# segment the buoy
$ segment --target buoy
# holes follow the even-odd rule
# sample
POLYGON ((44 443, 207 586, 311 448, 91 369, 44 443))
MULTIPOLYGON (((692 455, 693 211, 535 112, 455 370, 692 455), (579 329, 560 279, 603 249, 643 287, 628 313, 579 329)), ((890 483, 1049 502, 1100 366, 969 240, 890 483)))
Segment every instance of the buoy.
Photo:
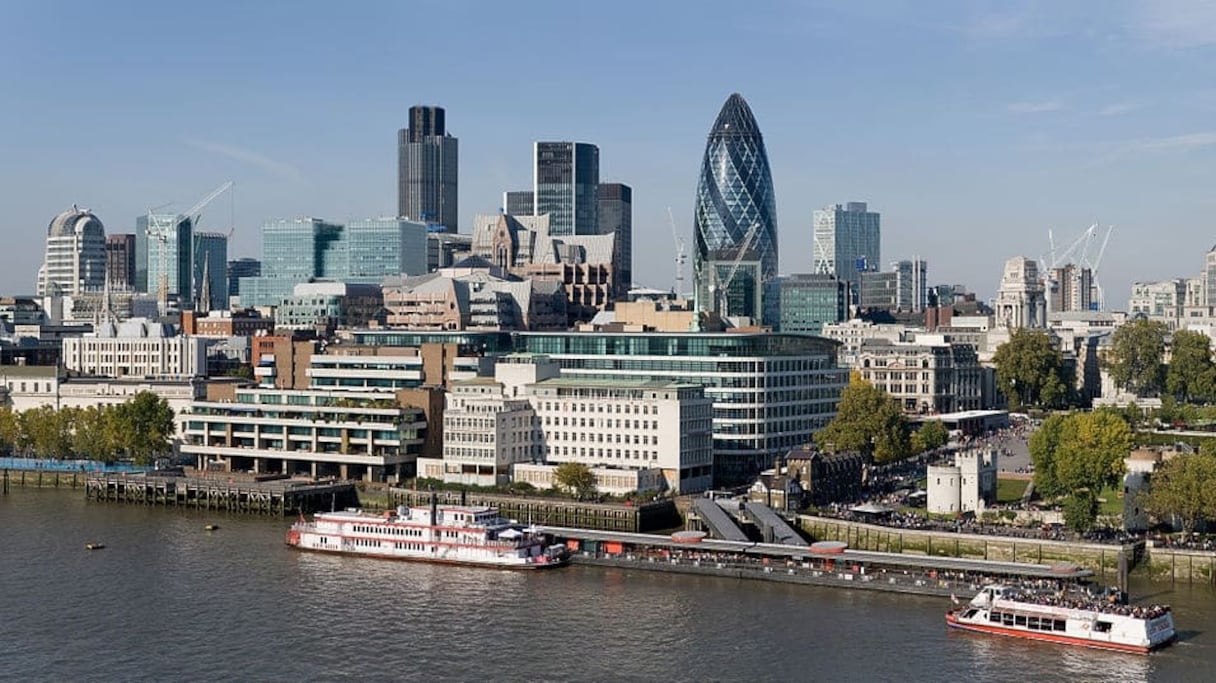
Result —
POLYGON ((86 549, 91 550, 99 550, 105 548, 104 544, 100 543, 86 543, 86 549))
POLYGON ((209 524, 205 526, 205 530, 210 531, 214 531, 219 529, 219 525, 215 524, 209 524))

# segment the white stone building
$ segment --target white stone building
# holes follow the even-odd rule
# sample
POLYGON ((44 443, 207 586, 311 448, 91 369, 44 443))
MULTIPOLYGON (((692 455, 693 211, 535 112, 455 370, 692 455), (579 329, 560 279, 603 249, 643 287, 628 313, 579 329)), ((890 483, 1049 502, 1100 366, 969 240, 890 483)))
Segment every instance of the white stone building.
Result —
POLYGON ((109 377, 132 377, 154 379, 179 379, 206 375, 208 346, 215 340, 194 336, 176 335, 172 325, 156 323, 146 319, 131 319, 117 324, 104 323, 93 333, 78 337, 71 337, 63 339, 62 364, 69 371, 86 375, 109 377))
POLYGON ((97 292, 103 288, 106 280, 106 239, 103 225, 99 219, 89 211, 74 207, 58 215, 48 225, 44 261, 38 271, 36 287, 38 296, 70 296, 88 292, 97 292))
POLYGON ((999 324, 1011 329, 1024 328, 1042 328, 1046 326, 1046 314, 1047 310, 1045 286, 1037 264, 1034 260, 1023 257, 1015 257, 1006 261, 995 306, 997 320, 999 324))
POLYGON ((981 513, 985 505, 996 502, 998 455, 996 450, 975 450, 956 452, 954 466, 927 466, 927 511, 933 514, 958 514, 968 512, 981 513))
POLYGON ((985 408, 983 394, 983 372, 974 348, 965 344, 952 344, 941 335, 920 334, 915 343, 891 342, 881 339, 863 340, 853 366, 865 380, 891 395, 906 413, 948 413, 985 408))

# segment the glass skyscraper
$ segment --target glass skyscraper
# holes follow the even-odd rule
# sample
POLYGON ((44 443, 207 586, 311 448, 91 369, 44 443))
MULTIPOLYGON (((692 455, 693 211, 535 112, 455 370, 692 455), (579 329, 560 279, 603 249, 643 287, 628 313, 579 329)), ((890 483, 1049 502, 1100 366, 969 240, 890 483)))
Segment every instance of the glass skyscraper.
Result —
POLYGON ((190 218, 179 214, 159 214, 152 213, 137 217, 135 238, 136 242, 135 286, 137 291, 159 295, 162 281, 167 288, 166 297, 180 301, 191 301, 193 274, 191 259, 192 254, 193 227, 190 218), (165 271, 162 279, 162 263, 165 271))
POLYGON ((757 304, 765 282, 776 277, 778 270, 778 246, 774 190, 763 139, 751 110, 742 96, 736 93, 727 99, 709 133, 698 185, 694 215, 694 276, 698 309, 713 311, 726 305, 730 315, 763 318, 765 307, 757 304), (746 251, 742 251, 746 236, 755 225, 757 231, 746 251), (721 285, 728 285, 727 291, 719 291, 721 285))
POLYGON ((881 264, 880 241, 880 214, 868 211, 866 202, 850 202, 844 205, 836 204, 814 212, 813 247, 813 272, 833 275, 849 284, 852 291, 852 303, 856 303, 860 298, 861 285, 859 273, 877 271, 881 264))
POLYGON ((202 232, 195 234, 194 275, 194 299, 199 310, 205 305, 210 310, 228 310, 227 273, 227 235, 221 233, 202 232), (207 299, 204 303, 204 285, 207 299))
POLYGON ((550 234, 554 236, 593 235, 598 233, 599 148, 593 144, 569 142, 535 142, 534 147, 534 186, 535 198, 533 206, 535 215, 550 214, 550 234))
POLYGON ((430 224, 443 225, 446 232, 455 233, 458 229, 457 213, 458 151, 458 140, 445 132, 445 109, 433 106, 414 106, 409 109, 410 127, 399 131, 398 136, 399 175, 398 180, 398 216, 430 224))
POLYGON ((600 234, 614 233, 613 257, 619 291, 614 294, 620 301, 625 299, 632 284, 632 191, 630 186, 620 183, 604 183, 598 187, 598 217, 600 234))

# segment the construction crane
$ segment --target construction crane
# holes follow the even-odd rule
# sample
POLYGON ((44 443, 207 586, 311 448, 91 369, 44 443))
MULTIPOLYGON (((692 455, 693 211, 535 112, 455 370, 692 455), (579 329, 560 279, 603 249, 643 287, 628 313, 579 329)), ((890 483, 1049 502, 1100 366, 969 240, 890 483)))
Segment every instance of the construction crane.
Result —
MULTIPOLYGON (((167 254, 169 241, 176 237, 175 228, 188 221, 192 229, 196 228, 201 217, 203 209, 215 199, 233 187, 233 181, 227 181, 214 190, 182 215, 174 214, 160 214, 155 212, 169 205, 165 204, 148 211, 146 236, 159 242, 159 262, 158 301, 161 315, 167 314, 168 310, 169 279, 167 254)), ((197 237, 193 237, 190 244, 191 250, 190 262, 191 274, 191 299, 194 292, 194 271, 197 237)), ((179 291, 182 285, 179 281, 178 285, 179 291)))
POLYGON ((684 267, 687 259, 686 252, 686 242, 678 235, 671 207, 667 207, 669 222, 676 250, 675 259, 675 283, 673 293, 678 297, 683 297, 684 267))
MULTIPOLYGON (((733 282, 743 261, 751 249, 761 227, 760 223, 756 222, 749 229, 737 250, 736 255, 726 276, 716 287, 717 292, 714 298, 722 317, 727 317, 729 313, 728 308, 728 296, 729 288, 733 282)), ((715 265, 713 274, 717 275, 717 266, 715 265)))
MULTIPOLYGON (((197 262, 200 240, 200 234, 198 230, 203 211, 209 204, 220 196, 234 187, 234 181, 226 181, 197 203, 187 211, 186 215, 192 227, 191 280, 191 299, 197 304, 196 298, 202 289, 197 281, 198 275, 197 262)), ((228 233, 228 239, 230 239, 235 228, 233 223, 228 233)), ((205 280, 209 275, 205 271, 203 275, 205 280)))

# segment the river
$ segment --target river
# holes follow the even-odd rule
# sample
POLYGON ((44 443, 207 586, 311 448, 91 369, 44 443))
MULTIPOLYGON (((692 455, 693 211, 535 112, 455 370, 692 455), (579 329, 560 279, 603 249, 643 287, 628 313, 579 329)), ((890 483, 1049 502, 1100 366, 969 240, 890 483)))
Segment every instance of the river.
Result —
POLYGON ((1162 681, 1211 680, 1216 663, 1216 593, 1210 588, 1133 585, 1134 596, 1174 604, 1182 641, 1149 657, 1096 652, 947 631, 943 621, 946 601, 934 598, 575 566, 549 572, 515 573, 298 553, 283 546, 286 520, 89 503, 80 491, 16 490, 0 499, 0 680, 483 681, 1162 681), (86 551, 91 541, 105 542, 105 550, 86 551))

